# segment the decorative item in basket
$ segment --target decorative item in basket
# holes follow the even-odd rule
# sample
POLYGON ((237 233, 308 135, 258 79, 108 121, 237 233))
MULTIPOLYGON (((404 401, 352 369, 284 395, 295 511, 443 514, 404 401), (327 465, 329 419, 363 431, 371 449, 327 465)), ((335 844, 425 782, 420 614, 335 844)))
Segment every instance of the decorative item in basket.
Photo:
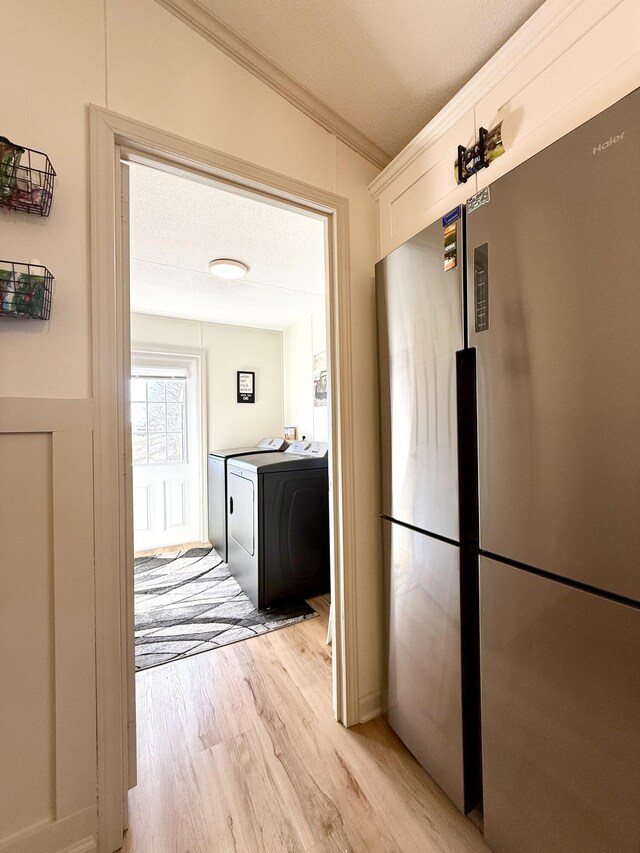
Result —
POLYGON ((0 260, 0 318, 11 317, 47 320, 50 318, 53 277, 47 268, 39 264, 22 263, 0 260))
POLYGON ((7 203, 10 199, 15 189, 16 184, 17 170, 22 156, 25 152, 25 149, 12 143, 5 137, 0 137, 0 202, 7 203))
POLYGON ((54 189, 55 171, 47 155, 42 152, 17 145, 4 137, 0 137, 0 205, 16 210, 43 216, 49 216, 54 189))

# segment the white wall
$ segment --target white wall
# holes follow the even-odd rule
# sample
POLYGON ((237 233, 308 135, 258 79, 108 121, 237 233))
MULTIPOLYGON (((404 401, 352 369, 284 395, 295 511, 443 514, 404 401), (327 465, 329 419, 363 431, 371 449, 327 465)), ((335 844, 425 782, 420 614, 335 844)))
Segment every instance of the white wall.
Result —
POLYGON ((315 355, 327 352, 326 324, 326 315, 324 310, 319 309, 299 320, 283 331, 284 402, 285 424, 297 426, 297 436, 324 442, 330 442, 329 415, 328 406, 314 406, 314 359, 315 355))
MULTIPOLYGON (((2 134, 16 141, 48 152, 58 173, 55 198, 48 220, 0 210, 0 257, 21 260, 39 258, 57 277, 51 322, 0 321, 0 429, 12 437, 3 440, 9 456, 23 453, 18 436, 37 427, 56 445, 64 440, 81 407, 90 444, 93 413, 90 282, 90 226, 88 105, 92 103, 349 198, 350 208, 350 295, 353 313, 366 326, 373 318, 372 266, 376 253, 375 206, 366 189, 378 170, 152 0, 23 0, 2 15, 3 43, 22 45, 26 34, 46 34, 47 51, 33 49, 20 71, 20 83, 2 88, 2 134)), ((83 432, 75 462, 82 465, 69 489, 62 467, 10 466, 1 471, 4 495, 51 496, 52 507, 38 505, 38 517, 28 529, 29 543, 20 571, 32 572, 33 583, 12 583, 1 605, 15 616, 42 607, 43 594, 55 613, 58 636, 54 656, 48 620, 31 621, 20 667, 9 664, 1 670, 3 695, 22 696, 25 709, 42 694, 42 684, 57 692, 55 726, 44 702, 38 735, 39 751, 0 748, 0 776, 11 781, 29 779, 34 800, 15 810, 11 800, 0 803, 0 850, 15 853, 52 853, 96 832, 94 608, 92 580, 91 525, 83 519, 92 513, 92 467, 83 432), (53 541, 41 516, 50 511, 60 528, 53 541), (43 586, 37 574, 50 565, 50 587, 43 586), (76 498, 81 500, 82 520, 73 509, 76 498), (73 632, 74 643, 67 643, 65 631, 73 632), (75 601, 66 590, 70 583, 75 589, 75 601), (70 547, 62 556, 62 541, 70 547)), ((359 376, 355 389, 355 431, 370 434, 357 451, 366 463, 355 468, 356 522, 361 543, 352 568, 358 575, 359 684, 362 695, 380 689, 380 570, 377 516, 377 496, 374 337, 371 329, 352 336, 352 359, 359 376)), ((15 554, 20 554, 26 531, 0 516, 0 575, 15 571, 15 554)), ((221 435, 218 443, 236 443, 221 435)))
POLYGON ((283 331, 283 358, 284 414, 285 425, 296 425, 298 438, 305 436, 309 439, 313 439, 313 382, 312 369, 313 357, 312 316, 306 315, 283 331))
POLYGON ((163 345, 186 349, 190 347, 203 350, 206 354, 207 388, 207 446, 209 450, 256 444, 261 438, 283 435, 283 389, 282 332, 137 314, 131 314, 131 338, 133 348, 136 344, 161 349, 163 345), (237 370, 250 370, 256 373, 256 404, 238 404, 237 399, 237 370))
MULTIPOLYGON (((328 350, 327 344, 326 313, 319 310, 314 312, 311 319, 312 327, 312 350, 314 358, 319 354, 324 353, 326 354, 328 350)), ((327 406, 314 406, 313 413, 313 436, 315 441, 329 441, 330 432, 329 415, 329 410, 327 406)))

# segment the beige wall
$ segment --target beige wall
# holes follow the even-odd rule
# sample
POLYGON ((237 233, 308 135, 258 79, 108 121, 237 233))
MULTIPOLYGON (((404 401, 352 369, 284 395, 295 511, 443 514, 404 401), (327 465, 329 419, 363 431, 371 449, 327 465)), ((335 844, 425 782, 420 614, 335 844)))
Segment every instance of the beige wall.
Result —
MULTIPOLYGON (((313 357, 322 353, 327 353, 328 349, 327 340, 326 313, 323 311, 316 311, 312 314, 311 321, 311 331, 312 349, 313 357)), ((314 406, 313 411, 313 436, 315 441, 329 441, 330 434, 329 411, 328 406, 314 406)))
POLYGON ((298 439, 304 436, 313 439, 313 380, 312 371, 313 355, 312 316, 308 315, 301 318, 295 323, 286 328, 283 333, 283 374, 284 396, 284 424, 296 426, 298 439))
MULTIPOLYGON (((4 321, 0 330, 0 396, 29 398, 37 406, 43 435, 65 435, 76 417, 76 398, 85 401, 83 413, 92 418, 88 104, 98 105, 349 198, 352 330, 350 334, 354 372, 355 431, 359 437, 355 470, 357 549, 359 668, 360 694, 372 697, 381 687, 381 663, 378 658, 381 591, 377 516, 377 416, 375 408, 372 267, 376 252, 375 206, 366 189, 378 170, 151 0, 23 0, 2 15, 3 43, 21 45, 26 34, 46 34, 47 50, 30 49, 16 85, 2 87, 2 133, 20 143, 48 151, 58 175, 54 204, 48 221, 0 210, 0 257, 23 261, 38 257, 57 277, 51 322, 4 321)), ((83 461, 82 473, 67 490, 55 485, 65 481, 37 463, 3 469, 3 493, 33 497, 38 519, 29 529, 30 545, 21 562, 22 571, 33 571, 34 584, 13 584, 3 604, 14 614, 56 607, 56 624, 73 632, 75 646, 60 636, 54 655, 48 619, 32 621, 22 667, 7 664, 2 670, 2 694, 39 698, 44 685, 60 687, 54 732, 47 704, 43 702, 37 737, 38 749, 0 750, 0 775, 6 779, 27 779, 34 794, 31 808, 0 807, 0 849, 20 853, 51 853, 95 832, 95 709, 94 688, 92 562, 86 547, 92 530, 69 511, 78 497, 91 512, 91 464, 83 461), (45 519, 52 512, 62 530, 53 542, 45 519), (55 602, 52 591, 68 584, 76 588, 75 602, 59 593, 55 602), (69 545, 65 559, 53 560, 60 540, 69 545), (62 689, 68 670, 74 672, 68 695, 62 689), (47 793, 54 773, 57 794, 47 793), (39 578, 49 564, 49 581, 39 578), (81 733, 72 752, 73 731, 81 733)), ((13 555, 19 553, 26 529, 11 524, 1 516, 1 574, 13 571, 13 555)), ((4 400, 5 427, 13 436, 32 427, 20 401, 4 400)), ((46 438, 35 442, 33 459, 46 452, 46 438)), ((22 451, 13 438, 5 446, 9 455, 22 451)))
POLYGON ((185 349, 192 348, 201 349, 206 353, 207 389, 207 446, 208 450, 255 444, 263 437, 282 436, 283 420, 283 383, 282 332, 135 314, 131 315, 131 337, 133 348, 137 344, 147 348, 167 346, 185 349), (238 404, 236 391, 238 370, 250 370, 256 373, 256 404, 238 404))
POLYGON ((314 405, 314 355, 327 352, 326 317, 323 309, 301 318, 283 332, 284 405, 285 425, 296 425, 298 438, 305 437, 316 441, 329 442, 330 438, 328 407, 319 407, 314 405))
POLYGON ((45 853, 62 850, 96 831, 94 587, 93 583, 92 414, 90 401, 45 401, 26 399, 0 403, 0 663, 0 850, 15 853, 45 853))
POLYGON ((87 103, 105 103, 105 60, 104 11, 100 0, 62 0, 53 4, 42 0, 26 0, 11 9, 5 5, 2 14, 2 38, 14 44, 23 42, 25 34, 46 33, 51 50, 37 51, 20 75, 20 84, 7 86, 2 96, 2 134, 15 141, 48 152, 58 175, 55 197, 49 220, 0 211, 0 258, 22 261, 37 258, 57 276, 51 323, 4 322, 0 331, 0 394, 8 396, 85 398, 91 396, 89 211, 87 103))
POLYGON ((54 760, 53 749, 54 711, 51 663, 53 626, 51 602, 52 591, 51 504, 51 436, 42 434, 0 435, 0 465, 4 476, 12 479, 22 477, 25 471, 30 473, 24 488, 11 497, 4 489, 0 498, 0 510, 3 527, 21 530, 22 538, 0 536, 0 554, 3 569, 0 575, 0 599, 3 603, 0 621, 0 683, 6 685, 23 681, 22 668, 27 665, 31 671, 22 691, 2 691, 2 725, 0 729, 0 753, 10 766, 40 766, 37 776, 0 774, 0 821, 5 832, 16 832, 26 825, 50 819, 54 806, 53 798, 54 760))

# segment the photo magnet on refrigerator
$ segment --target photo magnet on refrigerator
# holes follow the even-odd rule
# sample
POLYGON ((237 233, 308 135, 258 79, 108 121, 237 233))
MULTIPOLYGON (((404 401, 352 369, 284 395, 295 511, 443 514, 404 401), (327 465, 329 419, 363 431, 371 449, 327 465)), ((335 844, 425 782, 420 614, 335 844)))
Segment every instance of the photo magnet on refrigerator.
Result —
POLYGON ((444 271, 448 271, 455 268, 457 265, 457 220, 444 227, 444 271))

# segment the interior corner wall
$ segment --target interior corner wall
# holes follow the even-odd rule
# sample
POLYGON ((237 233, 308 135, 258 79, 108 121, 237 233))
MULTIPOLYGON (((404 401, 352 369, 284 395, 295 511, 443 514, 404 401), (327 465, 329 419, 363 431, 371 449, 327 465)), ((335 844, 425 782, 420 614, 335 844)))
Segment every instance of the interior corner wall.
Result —
POLYGON ((282 332, 139 314, 131 314, 131 343, 161 350, 163 346, 187 350, 191 348, 203 350, 206 356, 207 394, 207 446, 209 450, 255 444, 264 437, 283 436, 283 383, 282 332), (256 402, 252 404, 237 403, 237 370, 255 371, 256 377, 256 402))
POLYGON ((311 314, 303 317, 283 331, 283 360, 285 425, 296 426, 297 437, 328 443, 330 439, 329 408, 325 405, 316 405, 314 383, 316 369, 315 362, 316 356, 326 356, 327 350, 326 325, 326 313, 324 309, 318 309, 311 314))
MULTIPOLYGON (((326 312, 322 310, 315 310, 311 318, 311 333, 313 360, 313 373, 315 378, 316 369, 315 364, 316 357, 324 355, 324 362, 326 366, 328 348, 327 341, 326 312)), ((329 442, 330 436, 329 410, 327 405, 316 405, 314 398, 313 415, 313 436, 315 441, 329 442)))
POLYGON ((375 286, 375 266, 371 259, 377 255, 377 211, 367 187, 379 171, 338 140, 337 145, 337 193, 348 198, 350 206, 350 323, 348 332, 351 362, 354 450, 352 465, 356 511, 355 534, 359 701, 361 721, 378 716, 382 711, 385 679, 383 604, 382 535, 379 518, 380 506, 380 450, 375 286))
POLYGON ((285 426, 296 426, 296 438, 305 437, 310 440, 315 438, 313 428, 313 352, 312 319, 310 315, 303 317, 285 329, 283 333, 283 358, 284 414, 285 426))

